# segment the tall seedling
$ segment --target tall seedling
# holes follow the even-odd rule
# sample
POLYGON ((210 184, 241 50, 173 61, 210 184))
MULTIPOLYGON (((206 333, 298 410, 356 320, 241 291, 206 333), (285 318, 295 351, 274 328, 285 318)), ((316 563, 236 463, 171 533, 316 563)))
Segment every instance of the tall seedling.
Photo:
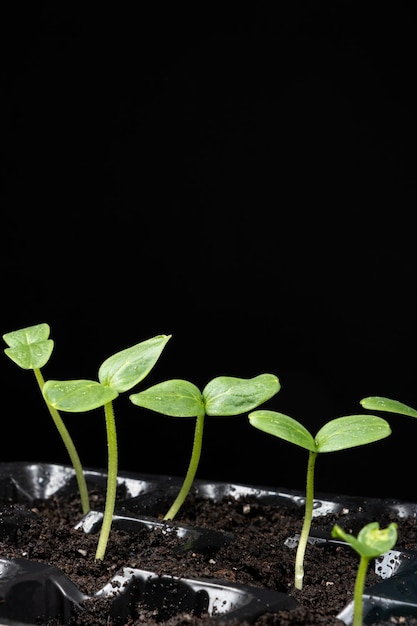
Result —
POLYGON ((205 416, 235 416, 253 409, 268 400, 280 390, 280 384, 278 378, 271 374, 263 374, 250 379, 223 376, 215 378, 206 385, 202 392, 193 384, 185 380, 177 379, 169 380, 156 385, 136 394, 130 395, 130 400, 137 406, 152 410, 168 416, 196 418, 193 447, 187 472, 181 488, 175 500, 164 517, 165 520, 174 519, 189 493, 197 471, 201 455, 205 416))
POLYGON ((111 356, 103 362, 99 369, 98 376, 98 381, 86 380, 72 380, 66 381, 48 380, 43 387, 43 394, 48 404, 53 408, 68 412, 85 412, 104 406, 107 438, 108 458, 107 486, 105 507, 101 529, 96 552, 96 560, 103 560, 105 554, 115 506, 118 469, 118 447, 113 402, 119 394, 129 390, 144 379, 153 367, 171 336, 159 335, 130 347, 111 356))
POLYGON ((356 415, 340 417, 330 421, 323 426, 314 438, 310 433, 301 423, 286 415, 273 411, 259 410, 249 414, 249 423, 258 429, 308 450, 308 460, 306 482, 305 510, 303 524, 297 548, 295 564, 295 573, 294 584, 296 588, 301 590, 303 586, 304 570, 304 557, 313 516, 314 496, 314 481, 315 463, 319 453, 333 452, 371 443, 386 437, 392 433, 389 424, 381 418, 371 415, 356 415))
MULTIPOLYGON (((3 339, 9 347, 5 349, 5 354, 20 367, 27 370, 32 369, 40 389, 42 393, 44 385, 44 379, 40 369, 49 361, 54 345, 53 340, 49 338, 50 328, 48 324, 42 323, 4 334, 3 339)), ((67 450, 74 469, 80 495, 82 510, 85 515, 90 509, 87 487, 84 474, 77 450, 69 433, 57 409, 46 402, 48 410, 67 450)))

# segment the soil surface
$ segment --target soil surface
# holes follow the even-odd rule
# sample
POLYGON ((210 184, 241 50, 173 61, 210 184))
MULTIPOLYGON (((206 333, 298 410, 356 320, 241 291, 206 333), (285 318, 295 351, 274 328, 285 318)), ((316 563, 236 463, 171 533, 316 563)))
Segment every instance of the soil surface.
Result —
MULTIPOLYGON (((92 596, 126 566, 179 577, 216 579, 275 590, 289 594, 300 603, 295 609, 264 614, 253 622, 256 626, 344 626, 336 616, 351 601, 359 559, 350 547, 335 543, 309 544, 306 549, 304 586, 301 591, 295 589, 293 584, 295 549, 287 546, 284 541, 301 531, 303 508, 290 506, 282 509, 274 505, 261 504, 251 496, 236 500, 229 496, 217 503, 193 495, 189 496, 171 527, 182 523, 231 533, 235 539, 209 552, 186 549, 185 538, 179 538, 175 532, 164 532, 164 526, 133 533, 117 528, 112 529, 104 560, 98 562, 95 557, 98 536, 74 528, 81 517, 79 497, 73 495, 34 502, 29 509, 10 503, 3 507, 0 527, 8 528, 0 538, 0 554, 3 559, 22 558, 55 565, 85 594, 92 596), (20 520, 16 531, 3 522, 12 519, 17 510, 20 520)), ((186 612, 167 615, 140 603, 133 607, 131 616, 121 619, 109 616, 110 598, 89 598, 82 606, 82 612, 74 612, 67 622, 73 626, 136 626, 159 624, 174 626, 189 626, 213 623, 215 618, 205 614, 198 616, 186 612)), ((334 523, 338 523, 345 531, 357 533, 366 520, 351 524, 347 510, 341 514, 314 518, 312 535, 328 537, 334 523)), ((398 522, 399 549, 413 548, 417 543, 417 525, 414 519, 398 519, 387 511, 386 518, 378 520, 382 529, 391 521, 398 522)), ((399 615, 390 618, 387 624, 417 625, 417 618, 399 615)), ((380 581, 372 562, 368 570, 366 585, 370 586, 380 581)), ((102 495, 91 493, 93 509, 102 509, 102 495)), ((62 620, 55 618, 46 622, 41 620, 36 623, 51 626, 62 624, 62 620)), ((217 623, 226 623, 230 626, 248 624, 242 621, 221 621, 217 616, 217 623)), ((125 505, 118 505, 118 512, 129 513, 125 505)))

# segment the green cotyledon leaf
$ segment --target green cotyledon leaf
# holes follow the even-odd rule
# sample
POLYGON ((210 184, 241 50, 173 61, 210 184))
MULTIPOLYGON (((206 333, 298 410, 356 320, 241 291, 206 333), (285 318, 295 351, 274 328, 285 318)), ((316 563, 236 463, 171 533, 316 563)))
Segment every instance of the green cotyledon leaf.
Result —
POLYGON ((264 432, 277 437, 313 452, 317 451, 316 443, 313 437, 305 427, 296 420, 284 414, 275 411, 265 410, 258 410, 249 414, 248 418, 251 425, 264 432))
POLYGON ((391 429, 387 421, 379 417, 372 415, 352 415, 337 418, 325 424, 316 435, 315 439, 318 452, 331 452, 371 443, 391 435, 391 429))
POLYGON ((170 416, 177 417, 196 417, 200 415, 204 415, 204 405, 202 395, 199 389, 194 385, 187 381, 179 379, 173 379, 158 384, 136 394, 133 394, 129 397, 133 404, 145 408, 170 416))
POLYGON ((357 538, 346 532, 336 524, 332 530, 332 536, 340 538, 350 544, 359 555, 369 559, 378 557, 393 548, 397 541, 397 524, 394 522, 384 529, 380 529, 378 522, 371 522, 363 527, 359 532, 357 538))
POLYGON ((113 401, 118 395, 117 391, 98 382, 89 380, 77 380, 61 381, 49 380, 44 385, 42 391, 45 400, 53 407, 58 410, 69 412, 81 412, 88 411, 103 406, 109 402, 113 401))
POLYGON ((49 339, 50 329, 49 324, 43 323, 4 334, 3 339, 9 347, 5 349, 5 354, 20 367, 24 369, 39 369, 45 365, 50 358, 54 345, 53 341, 49 339))
POLYGON ((280 384, 278 379, 275 375, 269 374, 262 374, 252 378, 248 379, 223 376, 215 378, 207 384, 203 391, 203 396, 206 414, 210 416, 231 416, 238 415, 251 410, 268 400, 280 390, 280 384))
POLYGON ((141 342, 129 348, 123 350, 113 355, 104 361, 100 367, 98 375, 99 381, 106 386, 111 387, 121 393, 130 389, 144 379, 154 366, 165 346, 171 337, 171 335, 159 335, 141 342))
POLYGON ((360 403, 363 408, 369 409, 374 411, 377 410, 400 414, 413 417, 417 417, 417 411, 411 407, 401 402, 384 397, 374 396, 361 399, 360 403))

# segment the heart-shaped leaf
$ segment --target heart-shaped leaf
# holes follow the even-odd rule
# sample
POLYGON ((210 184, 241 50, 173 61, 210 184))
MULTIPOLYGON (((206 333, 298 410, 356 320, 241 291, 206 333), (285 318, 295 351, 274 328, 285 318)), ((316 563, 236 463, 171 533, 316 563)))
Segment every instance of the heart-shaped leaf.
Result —
POLYGON ((4 334, 3 339, 9 347, 4 350, 8 357, 23 369, 39 369, 45 365, 50 358, 54 345, 53 341, 49 339, 50 329, 49 324, 43 323, 4 334))

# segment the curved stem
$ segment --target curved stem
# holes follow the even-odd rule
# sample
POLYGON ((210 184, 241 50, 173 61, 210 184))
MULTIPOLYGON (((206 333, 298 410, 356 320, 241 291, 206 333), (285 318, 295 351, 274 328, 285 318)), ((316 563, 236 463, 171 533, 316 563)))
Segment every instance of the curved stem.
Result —
POLYGON ((98 560, 103 560, 105 553, 111 528, 116 499, 118 464, 118 450, 116 430, 113 406, 112 402, 108 402, 105 406, 106 429, 107 433, 108 457, 107 486, 105 506, 100 534, 95 557, 98 560))
POLYGON ((356 578, 354 592, 353 626, 362 626, 363 604, 363 593, 365 585, 366 575, 370 558, 369 559, 363 556, 361 556, 356 578))
POLYGON ((192 453, 187 473, 182 486, 174 502, 163 519, 166 520, 172 520, 178 512, 185 500, 190 490, 196 474, 201 454, 204 422, 205 414, 196 417, 196 422, 192 453))
MULTIPOLYGON (((88 492, 84 472, 77 452, 75 446, 69 433, 58 411, 46 402, 48 409, 66 448, 75 471, 76 478, 80 495, 83 514, 87 514, 90 508, 88 492)), ((39 368, 35 368, 33 371, 41 391, 42 392, 44 381, 42 374, 39 368)))
POLYGON ((294 583, 296 588, 301 590, 303 585, 304 571, 303 565, 306 547, 311 526, 312 521, 314 498, 314 469, 317 456, 316 452, 309 451, 309 456, 307 470, 306 493, 304 519, 297 549, 295 564, 295 579, 294 583))

